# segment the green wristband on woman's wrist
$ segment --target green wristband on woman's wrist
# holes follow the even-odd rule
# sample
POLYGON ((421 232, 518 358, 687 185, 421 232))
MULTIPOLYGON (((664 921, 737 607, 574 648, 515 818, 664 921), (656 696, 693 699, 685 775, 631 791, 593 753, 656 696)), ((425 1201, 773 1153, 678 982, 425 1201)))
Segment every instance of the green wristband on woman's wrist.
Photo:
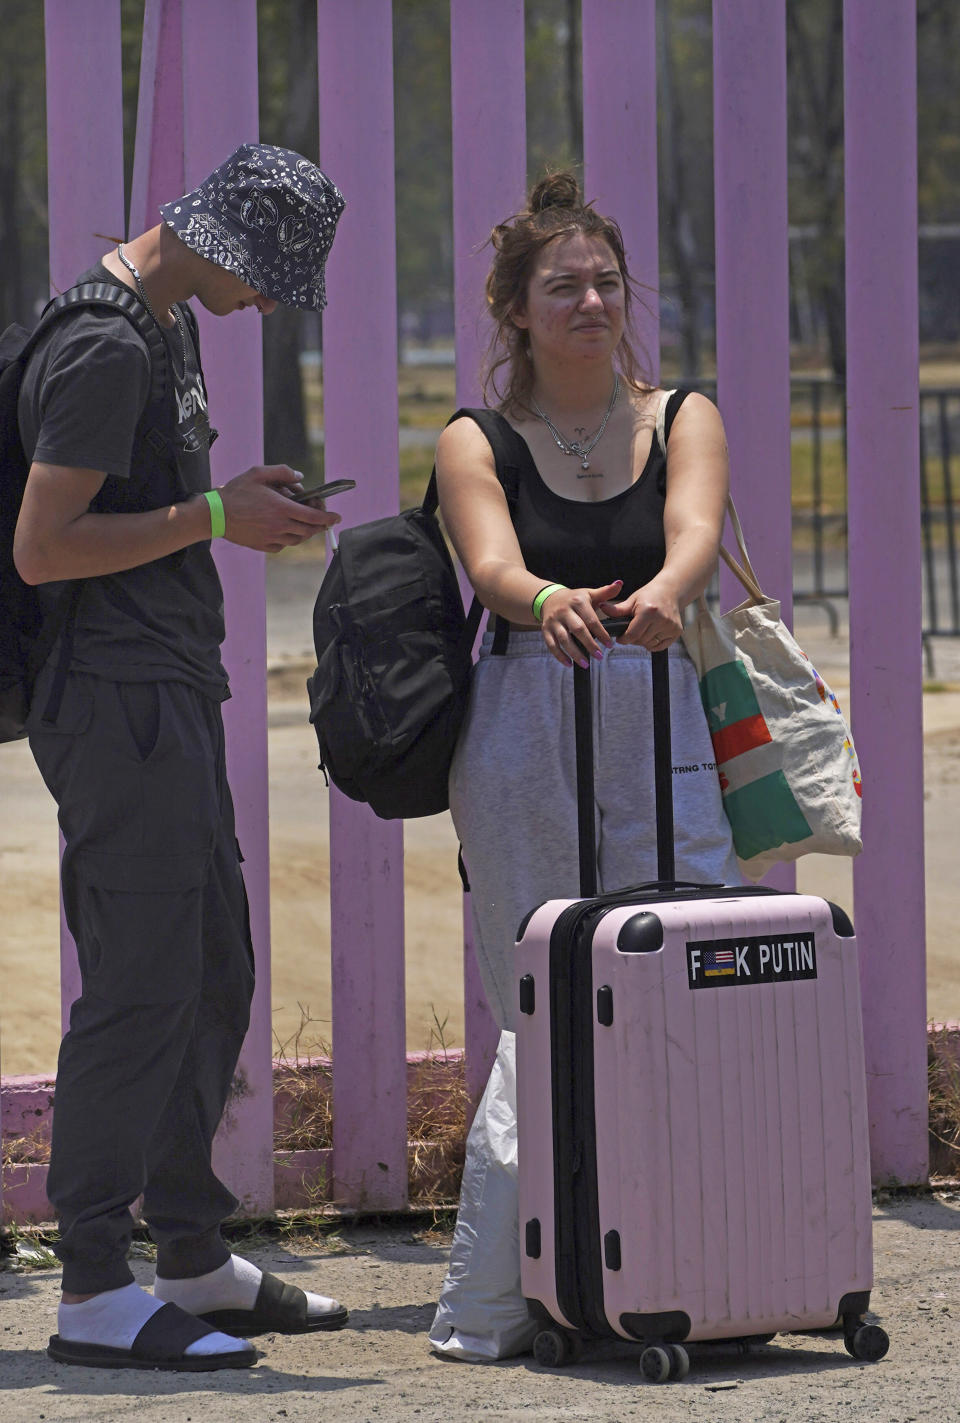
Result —
POLYGON ((211 531, 211 539, 225 536, 225 527, 226 527, 224 506, 219 490, 204 491, 204 497, 208 503, 210 511, 211 531))
POLYGON ((558 583, 551 583, 542 588, 534 598, 532 604, 533 615, 538 622, 542 621, 542 612, 543 604, 550 595, 557 591, 566 591, 566 586, 558 583))

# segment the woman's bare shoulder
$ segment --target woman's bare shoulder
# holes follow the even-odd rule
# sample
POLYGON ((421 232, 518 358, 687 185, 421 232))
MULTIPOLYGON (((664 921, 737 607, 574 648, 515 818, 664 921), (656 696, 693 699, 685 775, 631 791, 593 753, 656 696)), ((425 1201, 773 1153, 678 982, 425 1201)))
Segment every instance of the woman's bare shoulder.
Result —
POLYGON ((478 423, 469 416, 461 416, 446 426, 439 436, 436 448, 438 471, 444 470, 455 472, 466 466, 476 469, 478 463, 484 468, 495 472, 494 456, 489 441, 478 423))
POLYGON ((719 417, 719 412, 715 402, 698 390, 687 390, 675 417, 677 421, 684 413, 706 418, 719 417))
POLYGON ((723 433, 723 422, 716 404, 705 395, 698 391, 688 391, 677 410, 672 424, 671 435, 675 432, 683 438, 688 435, 702 434, 715 436, 723 433))

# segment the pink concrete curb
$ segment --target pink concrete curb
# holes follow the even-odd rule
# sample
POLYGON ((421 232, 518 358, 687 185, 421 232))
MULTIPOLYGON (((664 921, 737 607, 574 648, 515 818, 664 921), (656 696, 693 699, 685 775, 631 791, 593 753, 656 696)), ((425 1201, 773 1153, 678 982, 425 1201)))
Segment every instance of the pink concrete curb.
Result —
MULTIPOLYGON (((333 1203, 332 1148, 308 1150, 274 1150, 274 1210, 328 1207, 333 1203)), ((0 1083, 0 1127, 5 1145, 15 1138, 31 1138, 43 1149, 49 1144, 56 1079, 48 1075, 6 1077, 0 1083)), ((444 1053, 418 1052, 407 1055, 408 1102, 422 1116, 427 1111, 442 1120, 445 1100, 456 1110, 452 1090, 463 1074, 464 1051, 450 1049, 444 1053)), ((2 1172, 2 1209, 0 1224, 35 1225, 52 1222, 54 1212, 46 1196, 47 1164, 7 1160, 5 1156, 2 1172)), ((331 1062, 326 1057, 295 1062, 274 1061, 274 1128, 278 1135, 289 1127, 294 1099, 287 1084, 293 1074, 314 1074, 327 1077, 328 1090, 332 1091, 331 1062)), ((446 1186, 449 1168, 437 1144, 421 1141, 407 1145, 411 1184, 422 1197, 446 1186)))
MULTIPOLYGON (((333 1205, 332 1148, 274 1151, 274 1209, 306 1209, 333 1205)), ((48 1143, 55 1086, 54 1078, 46 1076, 5 1077, 0 1084, 0 1122, 4 1139, 34 1137, 39 1144, 48 1143)), ((5 1162, 2 1171, 3 1196, 1 1224, 41 1224, 50 1222, 53 1213, 45 1192, 47 1169, 46 1163, 5 1162)), ((421 1106, 439 1112, 453 1085, 463 1074, 463 1050, 451 1050, 441 1056, 425 1052, 407 1054, 408 1097, 417 1093, 421 1106)), ((284 1061, 274 1063, 274 1126, 281 1131, 289 1125, 293 1099, 284 1081, 297 1072, 331 1076, 330 1059, 308 1059, 295 1064, 284 1061)), ((410 1166, 415 1156, 418 1192, 429 1195, 450 1172, 437 1144, 423 1141, 407 1146, 410 1166)), ((930 1053, 960 1068, 960 1023, 930 1023, 929 1032, 930 1053)), ((930 1141, 930 1175, 956 1176, 960 1171, 960 1153, 932 1137, 930 1141)))

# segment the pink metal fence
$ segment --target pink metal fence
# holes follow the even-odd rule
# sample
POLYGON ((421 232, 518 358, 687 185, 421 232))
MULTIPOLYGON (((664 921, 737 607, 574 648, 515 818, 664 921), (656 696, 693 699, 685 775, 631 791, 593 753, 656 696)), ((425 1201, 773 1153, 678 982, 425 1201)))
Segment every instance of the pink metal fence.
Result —
MULTIPOLYGON (((913 0, 845 0, 847 266, 850 429, 851 645, 855 728, 866 780, 865 851, 855 868, 855 914, 861 941, 875 1178, 922 1181, 927 1169, 923 913, 919 495, 917 439, 915 8, 913 0)), ((790 608, 790 468, 784 0, 714 0, 718 396, 729 431, 735 489, 765 584, 790 608)), ((364 476, 348 516, 359 521, 396 509, 397 416, 391 0, 318 0, 320 158, 346 193, 347 206, 330 263, 330 305, 324 317, 326 442, 332 467, 364 476)), ((333 793, 330 812, 334 1084, 333 1193, 344 1204, 390 1210, 406 1203, 406 1074, 404 1021, 402 831, 333 793)), ((247 0, 147 0, 130 230, 148 227, 159 201, 185 189, 257 128, 256 6, 247 0)), ((235 694, 227 709, 229 755, 250 897, 259 979, 254 1019, 242 1061, 243 1092, 219 1137, 217 1162, 249 1209, 269 1210, 274 1201, 270 1032, 264 577, 263 557, 227 546, 219 551, 231 631, 225 654, 235 694)), ((476 402, 486 254, 478 250, 494 222, 521 204, 526 179, 522 0, 451 0, 457 399, 476 402)), ((119 0, 46 0, 51 285, 62 288, 104 249, 100 234, 123 232, 119 0)), ((582 0, 585 171, 588 195, 620 217, 637 277, 657 287, 655 0, 582 0)), ((262 404, 259 332, 252 318, 219 323, 200 315, 204 363, 222 437, 215 449, 215 478, 224 479, 261 456, 262 404)), ((476 1096, 495 1038, 468 948, 465 975, 468 1084, 476 1096)), ((75 955, 64 930, 62 981, 65 1008, 77 990, 75 955)), ((652 313, 643 334, 656 364, 657 323, 652 313)))
MULTIPOLYGON (((518 208, 526 182, 525 60, 523 0, 493 0, 481 7, 469 0, 450 0, 456 392, 458 406, 480 405, 480 368, 488 334, 484 326, 484 282, 490 254, 485 244, 494 223, 518 208)), ((469 895, 464 898, 464 993, 468 1096, 473 1104, 478 1101, 495 1051, 497 1031, 487 1007, 473 952, 469 895)))
MULTIPOLYGON (((725 419, 730 449, 732 487, 741 515, 754 533, 750 548, 765 591, 779 599, 788 625, 792 616, 791 511, 785 492, 790 488, 790 420, 787 215, 787 124, 785 6, 752 0, 733 5, 714 0, 714 145, 717 396, 725 419)), ((766 876, 766 882, 788 892, 796 887, 795 867, 783 864, 766 876)), ((742 589, 724 566, 720 576, 721 595, 728 606, 741 600, 742 589)))
MULTIPOLYGON (((324 316, 324 398, 326 450, 331 469, 363 476, 344 520, 361 521, 397 510, 398 400, 397 394, 392 37, 390 0, 359 0, 349 5, 319 0, 320 162, 343 188, 347 203, 329 267, 330 306, 324 316)), ((403 826, 377 820, 368 809, 332 791, 330 804, 335 1188, 341 1198, 382 1208, 404 1206, 407 1192, 403 923, 403 826)))
POLYGON ((916 15, 912 0, 847 0, 844 8, 846 280, 851 679, 858 751, 865 770, 864 853, 854 864, 855 919, 864 950, 861 959, 871 1136, 875 1176, 909 1182, 924 1179, 927 1167, 927 1089, 923 845, 921 582, 918 410, 916 15))

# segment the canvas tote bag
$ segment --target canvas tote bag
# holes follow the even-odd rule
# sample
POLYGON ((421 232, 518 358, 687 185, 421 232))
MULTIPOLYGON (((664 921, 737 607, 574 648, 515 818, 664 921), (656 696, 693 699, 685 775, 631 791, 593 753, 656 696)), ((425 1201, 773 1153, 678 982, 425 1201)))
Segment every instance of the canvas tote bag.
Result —
POLYGON ((854 856, 861 850, 861 776, 852 738, 837 699, 780 619, 780 603, 763 594, 749 557, 733 500, 727 507, 739 550, 739 561, 723 547, 720 554, 749 595, 743 603, 723 614, 714 614, 701 596, 682 637, 697 670, 702 698, 715 751, 724 805, 742 871, 757 880, 774 864, 814 852, 854 856))

